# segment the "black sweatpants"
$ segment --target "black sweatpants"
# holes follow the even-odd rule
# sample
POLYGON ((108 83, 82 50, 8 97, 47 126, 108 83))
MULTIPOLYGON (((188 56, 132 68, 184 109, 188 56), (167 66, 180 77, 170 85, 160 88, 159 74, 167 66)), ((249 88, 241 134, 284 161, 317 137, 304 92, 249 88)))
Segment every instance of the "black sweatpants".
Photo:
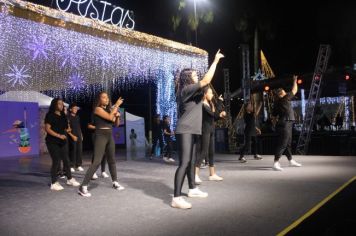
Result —
POLYGON ((210 168, 211 167, 214 167, 214 162, 215 142, 215 131, 213 130, 205 131, 204 129, 203 132, 201 136, 200 137, 200 145, 198 145, 200 149, 198 150, 197 158, 196 167, 200 167, 201 164, 203 160, 209 160, 205 163, 209 163, 210 168), (199 151, 200 151, 200 155, 199 152, 199 151))
POLYGON ((288 160, 292 160, 292 146, 291 148, 292 140, 292 133, 293 121, 284 121, 279 123, 278 123, 276 127, 276 130, 278 134, 278 141, 275 152, 275 157, 274 161, 278 161, 283 154, 287 155, 288 160))
POLYGON ((101 162, 104 155, 105 154, 107 158, 109 169, 111 175, 112 181, 117 181, 117 174, 115 156, 115 145, 114 140, 112 136, 112 130, 110 129, 96 129, 95 131, 94 154, 94 161, 89 168, 86 173, 83 181, 81 185, 86 187, 89 183, 94 173, 95 173, 99 166, 101 162))
POLYGON ((71 163, 71 167, 76 168, 82 165, 82 138, 79 136, 78 135, 78 139, 76 142, 70 138, 69 139, 69 158, 71 163))
POLYGON ((60 161, 63 160, 64 168, 66 170, 66 175, 68 180, 72 178, 70 168, 70 166, 68 154, 68 147, 67 142, 64 144, 52 143, 46 142, 46 145, 50 155, 52 159, 51 176, 51 183, 53 184, 58 181, 57 180, 57 171, 60 165, 60 161))
POLYGON ((171 137, 165 137, 164 139, 166 144, 164 156, 170 158, 172 157, 173 146, 172 142, 171 137))
POLYGON ((157 134, 153 135, 152 140, 152 144, 151 155, 153 155, 155 151, 155 146, 156 148, 157 143, 159 143, 159 145, 161 152, 161 156, 162 154, 164 145, 163 143, 163 139, 161 134, 159 134, 155 135, 157 134))
POLYGON ((258 141, 256 136, 253 136, 246 134, 244 136, 244 146, 241 148, 240 153, 240 157, 243 157, 247 150, 248 153, 251 149, 251 153, 254 155, 257 155, 258 151, 258 141), (252 143, 252 147, 251 145, 252 143))
POLYGON ((179 165, 177 169, 175 174, 174 189, 174 197, 178 197, 181 196, 181 192, 185 177, 187 175, 188 181, 189 189, 195 189, 195 175, 196 149, 197 135, 193 134, 177 134, 177 148, 179 160, 179 165))

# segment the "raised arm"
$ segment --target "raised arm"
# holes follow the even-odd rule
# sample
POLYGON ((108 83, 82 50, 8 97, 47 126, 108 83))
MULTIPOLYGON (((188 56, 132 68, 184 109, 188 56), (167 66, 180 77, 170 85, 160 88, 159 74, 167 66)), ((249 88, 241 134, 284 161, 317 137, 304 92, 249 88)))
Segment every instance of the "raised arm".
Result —
POLYGON ((208 71, 204 76, 203 79, 198 83, 200 83, 200 87, 204 87, 208 85, 211 81, 215 73, 217 65, 220 60, 220 59, 224 57, 224 55, 220 53, 220 49, 219 49, 215 56, 214 60, 210 67, 208 71))
POLYGON ((107 113, 104 109, 100 107, 96 107, 94 111, 94 113, 104 119, 114 122, 116 121, 116 117, 118 112, 119 106, 123 103, 123 99, 120 97, 117 101, 113 107, 113 108, 110 113, 107 113))

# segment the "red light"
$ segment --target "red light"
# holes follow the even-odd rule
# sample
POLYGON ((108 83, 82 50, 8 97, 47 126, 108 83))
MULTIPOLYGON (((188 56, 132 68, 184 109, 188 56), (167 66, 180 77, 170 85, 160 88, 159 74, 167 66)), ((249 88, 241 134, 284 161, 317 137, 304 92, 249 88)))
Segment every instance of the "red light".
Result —
POLYGON ((302 79, 298 79, 297 82, 298 85, 300 85, 304 82, 303 81, 302 79))
POLYGON ((270 89, 270 88, 267 84, 264 88, 265 91, 269 91, 270 89))
POLYGON ((345 80, 350 80, 350 76, 348 75, 346 75, 345 78, 345 80))

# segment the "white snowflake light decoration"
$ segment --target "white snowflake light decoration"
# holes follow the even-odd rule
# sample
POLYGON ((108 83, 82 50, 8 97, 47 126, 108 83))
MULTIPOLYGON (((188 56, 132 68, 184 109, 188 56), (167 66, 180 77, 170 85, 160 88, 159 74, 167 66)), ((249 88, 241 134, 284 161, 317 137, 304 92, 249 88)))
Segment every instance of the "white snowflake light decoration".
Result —
POLYGON ((48 59, 48 54, 51 50, 52 49, 50 45, 47 42, 47 36, 39 37, 33 36, 33 41, 31 42, 27 42, 25 46, 28 49, 32 51, 33 55, 32 61, 33 60, 34 60, 38 57, 42 57, 46 59, 48 59))
POLYGON ((77 46, 72 47, 72 48, 68 46, 69 47, 64 47, 64 49, 58 52, 58 54, 61 59, 60 64, 61 68, 65 67, 66 65, 69 66, 73 67, 77 69, 79 66, 79 62, 81 61, 82 57, 83 56, 79 53, 77 53, 77 46))
POLYGON ((12 71, 9 73, 5 74, 5 76, 9 77, 7 83, 11 83, 12 88, 13 87, 17 84, 21 85, 22 86, 28 85, 27 81, 25 81, 29 78, 31 78, 31 76, 25 73, 30 69, 25 69, 25 65, 23 65, 20 69, 17 65, 13 65, 8 68, 12 71))
POLYGON ((73 74, 69 77, 69 81, 67 83, 70 87, 71 89, 75 90, 79 90, 85 87, 85 80, 84 76, 80 75, 82 74, 76 73, 74 74, 73 74))

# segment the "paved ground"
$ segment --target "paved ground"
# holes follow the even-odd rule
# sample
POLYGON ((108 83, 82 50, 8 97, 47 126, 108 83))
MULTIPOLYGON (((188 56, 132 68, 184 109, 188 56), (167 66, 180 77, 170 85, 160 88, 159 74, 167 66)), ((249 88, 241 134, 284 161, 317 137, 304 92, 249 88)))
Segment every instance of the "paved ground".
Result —
MULTIPOLYGON (((176 166, 164 164, 159 160, 150 161, 143 158, 132 158, 128 161, 123 161, 121 153, 117 164, 119 181, 127 188, 120 192, 113 190, 109 179, 100 178, 90 183, 91 199, 78 196, 76 188, 65 186, 65 190, 58 192, 50 191, 48 185, 50 181, 49 173, 50 163, 48 156, 27 158, 0 159, 0 235, 160 235, 275 235, 281 231, 356 174, 356 158, 336 156, 295 156, 304 166, 300 168, 287 168, 282 172, 275 172, 270 168, 274 157, 266 156, 260 161, 250 159, 244 164, 238 162, 236 156, 216 154, 218 174, 225 178, 223 182, 207 182, 208 170, 202 170, 201 177, 204 181, 200 189, 209 192, 208 199, 188 199, 193 205, 192 210, 177 210, 169 206, 173 189, 173 178, 176 166)), ((83 178, 83 171, 73 174, 80 182, 83 178)), ((187 193, 187 184, 184 184, 183 192, 187 193)), ((282 165, 286 165, 288 160, 282 159, 282 165)), ((87 169, 89 161, 83 166, 87 169)))

